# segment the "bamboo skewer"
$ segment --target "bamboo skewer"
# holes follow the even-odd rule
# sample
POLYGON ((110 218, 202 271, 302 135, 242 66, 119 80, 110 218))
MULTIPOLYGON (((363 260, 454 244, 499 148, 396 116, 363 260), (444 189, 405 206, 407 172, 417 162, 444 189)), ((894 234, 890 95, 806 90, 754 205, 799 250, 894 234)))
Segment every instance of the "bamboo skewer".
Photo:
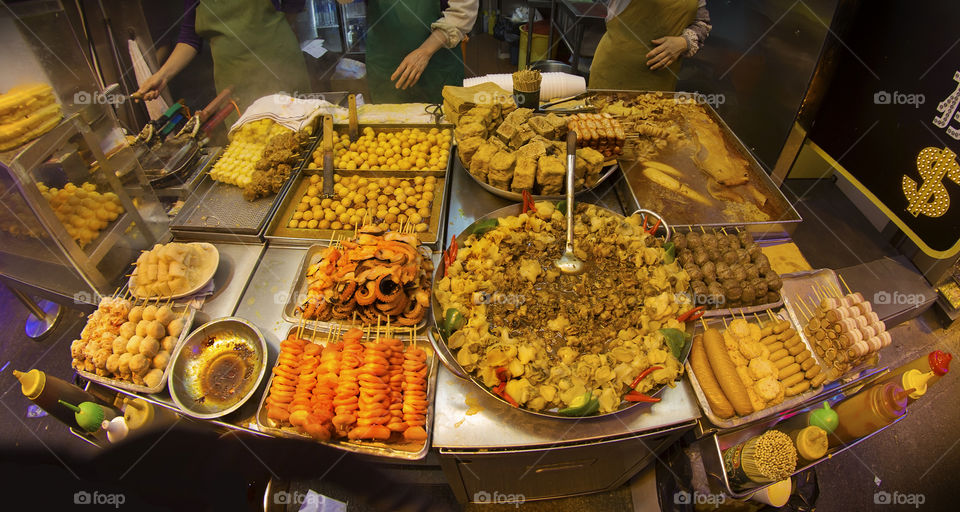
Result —
POLYGON ((848 293, 850 294, 854 293, 852 291, 845 281, 842 275, 838 274, 837 274, 841 282, 845 288, 846 288, 848 293))
POLYGON ((762 328, 764 325, 764 323, 756 312, 753 313, 753 314, 757 321, 758 325, 762 328))

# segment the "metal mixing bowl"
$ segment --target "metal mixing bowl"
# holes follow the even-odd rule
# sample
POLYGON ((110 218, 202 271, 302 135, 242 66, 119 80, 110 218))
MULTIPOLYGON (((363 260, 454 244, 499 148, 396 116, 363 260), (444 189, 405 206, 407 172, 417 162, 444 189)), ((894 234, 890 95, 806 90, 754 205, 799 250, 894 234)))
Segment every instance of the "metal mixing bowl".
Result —
POLYGON ((256 327, 244 319, 233 317, 226 317, 208 322, 193 331, 173 357, 168 378, 168 385, 171 396, 180 409, 192 417, 207 419, 223 416, 241 407, 256 391, 265 374, 267 358, 267 347, 264 338, 256 327))

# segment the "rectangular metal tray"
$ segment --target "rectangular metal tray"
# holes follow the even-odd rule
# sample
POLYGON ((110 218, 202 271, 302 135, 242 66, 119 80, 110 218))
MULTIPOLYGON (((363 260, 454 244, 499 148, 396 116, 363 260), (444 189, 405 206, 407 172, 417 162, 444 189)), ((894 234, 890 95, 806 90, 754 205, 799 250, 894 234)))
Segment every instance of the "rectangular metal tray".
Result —
MULTIPOLYGON (((772 220, 762 221, 747 221, 743 219, 727 219, 714 214, 728 203, 718 200, 712 207, 694 208, 690 203, 665 202, 652 195, 658 188, 648 186, 650 181, 640 178, 641 165, 636 161, 620 158, 620 165, 625 178, 618 181, 618 189, 628 202, 628 212, 641 207, 659 212, 673 226, 718 226, 743 225, 758 238, 787 238, 802 218, 775 184, 750 151, 710 105, 697 99, 697 103, 720 128, 724 135, 728 148, 737 152, 748 164, 750 172, 750 183, 763 193, 773 205, 768 214, 772 220)), ((697 179, 687 180, 693 183, 704 183, 699 167, 689 158, 672 153, 662 153, 658 159, 697 179)), ((647 91, 590 90, 598 95, 609 94, 621 99, 636 97, 647 93, 647 91)), ((690 93, 672 92, 661 92, 666 96, 681 97, 688 101, 694 99, 690 93)), ((701 192, 710 197, 705 188, 701 192)))
POLYGON ((78 373, 86 379, 95 382, 117 388, 139 393, 154 394, 162 392, 166 388, 168 375, 173 359, 177 352, 190 334, 196 311, 193 307, 187 306, 183 308, 177 307, 175 303, 171 303, 171 308, 174 312, 183 311, 187 311, 184 317, 184 326, 177 341, 171 353, 170 359, 163 373, 163 377, 157 387, 151 388, 145 386, 137 385, 131 382, 122 380, 98 376, 94 373, 87 372, 82 370, 77 370, 78 373))
MULTIPOLYGON (((315 174, 322 175, 322 169, 303 169, 292 183, 283 201, 266 230, 265 238, 278 245, 291 246, 309 246, 319 242, 328 242, 334 238, 342 238, 353 235, 354 230, 313 229, 290 228, 286 225, 292 218, 300 200, 309 186, 309 177, 315 174)), ((438 180, 437 189, 440 195, 435 194, 431 208, 431 215, 428 230, 417 235, 421 242, 437 250, 442 243, 447 221, 449 194, 449 175, 447 171, 346 171, 336 170, 334 175, 347 176, 361 176, 371 178, 409 178, 435 176, 438 180)))
MULTIPOLYGON (((310 320, 304 321, 296 312, 297 307, 306 299, 306 272, 309 266, 319 261, 318 255, 321 251, 329 246, 329 242, 311 245, 306 252, 291 288, 285 297, 286 302, 282 311, 282 316, 285 321, 295 324, 303 323, 309 328, 326 333, 338 328, 365 327, 365 325, 347 320, 326 321, 310 320)), ((423 320, 414 327, 417 333, 422 332, 432 314, 432 300, 431 305, 426 312, 423 320)), ((440 253, 432 253, 428 255, 422 252, 426 249, 422 245, 420 249, 423 255, 430 258, 435 269, 440 260, 440 253)), ((397 334, 402 340, 405 335, 397 334)), ((431 271, 431 280, 435 274, 431 271)))
MULTIPOLYGON (((377 442, 363 442, 344 440, 318 441, 328 446, 350 452, 388 458, 408 460, 419 460, 424 458, 429 451, 433 430, 433 422, 435 414, 434 404, 436 393, 438 366, 437 358, 429 341, 424 337, 415 340, 427 353, 427 397, 428 405, 425 429, 427 433, 427 438, 419 449, 415 451, 399 449, 387 443, 377 442)), ((272 370, 256 414, 257 425, 262 432, 273 436, 311 440, 313 439, 290 428, 272 426, 266 415, 265 402, 272 384, 274 374, 272 370)), ((305 328, 301 336, 305 339, 324 338, 320 333, 305 328)), ((292 334, 299 328, 295 325, 290 327, 288 335, 292 334)), ((406 340, 405 345, 413 344, 414 340, 406 340)), ((367 341, 373 338, 365 336, 362 340, 367 341)))
MULTIPOLYGON (((449 129, 452 133, 455 128, 454 124, 447 123, 431 124, 403 124, 395 123, 373 124, 367 124, 359 123, 358 130, 361 134, 364 128, 369 127, 373 129, 377 132, 391 133, 401 131, 405 129, 419 129, 425 131, 435 128, 440 130, 449 129)), ((345 124, 334 124, 334 130, 340 135, 348 133, 349 125, 345 124)), ((447 148, 450 157, 447 164, 446 170, 449 171, 453 155, 453 137, 451 137, 451 144, 447 148)), ((404 171, 387 169, 382 169, 378 171, 360 171, 360 173, 373 173, 381 171, 390 172, 408 172, 404 171)), ((335 168, 335 170, 341 171, 348 171, 344 168, 335 168)))
MULTIPOLYGON (((760 410, 746 416, 737 416, 727 419, 720 418, 713 412, 704 394, 688 360, 685 365, 693 389, 702 410, 713 425, 723 429, 736 428, 774 415, 778 413, 801 405, 811 398, 822 392, 823 386, 812 388, 801 394, 786 398, 780 404, 760 410)), ((785 311, 781 310, 775 314, 780 318, 791 322, 791 327, 799 332, 795 322, 793 322, 785 311)), ((707 321, 708 326, 723 329, 723 324, 719 317, 707 321)), ((811 352, 818 364, 821 362, 816 358, 816 354, 805 338, 801 337, 801 340, 811 352)), ((694 332, 694 336, 705 331, 699 322, 694 332)))
POLYGON ((297 178, 310 160, 309 156, 319 140, 319 136, 313 136, 301 145, 301 153, 290 177, 277 194, 252 201, 244 200, 241 188, 231 185, 215 181, 207 174, 176 217, 171 221, 170 230, 179 238, 188 239, 242 241, 258 243, 265 227, 289 190, 292 182, 297 178))
MULTIPOLYGON (((831 269, 819 269, 810 271, 797 272, 781 276, 784 284, 781 293, 785 308, 794 324, 801 327, 797 329, 801 337, 811 350, 814 356, 821 365, 821 371, 828 372, 833 370, 832 366, 821 360, 813 348, 812 341, 807 338, 803 328, 807 323, 798 309, 798 297, 804 298, 809 303, 810 298, 816 299, 812 292, 813 287, 817 285, 835 289, 843 289, 836 273, 831 269)), ((857 378, 861 372, 875 367, 879 365, 880 357, 879 352, 875 352, 861 363, 833 379, 828 378, 827 383, 837 380, 844 382, 857 378)))

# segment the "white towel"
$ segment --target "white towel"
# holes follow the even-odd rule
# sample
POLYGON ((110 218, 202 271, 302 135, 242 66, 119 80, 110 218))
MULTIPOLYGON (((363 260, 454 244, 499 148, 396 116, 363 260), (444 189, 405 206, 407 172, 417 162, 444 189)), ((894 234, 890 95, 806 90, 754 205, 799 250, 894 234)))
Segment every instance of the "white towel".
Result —
MULTIPOLYGON (((134 39, 128 39, 128 49, 135 73, 136 80, 139 88, 153 73, 146 62, 138 45, 134 39)), ((153 100, 149 100, 145 102, 151 120, 159 118, 167 111, 169 107, 161 95, 153 100)))

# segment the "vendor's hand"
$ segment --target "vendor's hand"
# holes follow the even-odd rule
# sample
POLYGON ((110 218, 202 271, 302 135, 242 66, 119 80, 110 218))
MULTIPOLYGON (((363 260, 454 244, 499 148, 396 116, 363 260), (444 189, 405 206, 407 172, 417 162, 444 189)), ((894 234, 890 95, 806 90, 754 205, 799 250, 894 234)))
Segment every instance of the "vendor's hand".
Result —
POLYGON ((158 98, 161 90, 163 90, 167 85, 167 79, 162 72, 157 72, 148 78, 143 84, 140 89, 131 95, 133 98, 141 98, 144 100, 152 100, 158 98))
POLYGON ((688 49, 688 45, 685 38, 677 36, 667 36, 652 40, 652 43, 658 45, 646 54, 648 67, 652 70, 656 70, 665 67, 669 66, 678 60, 688 49))
POLYGON ((433 53, 421 47, 409 53, 390 77, 391 81, 395 81, 395 87, 398 89, 406 89, 416 84, 427 65, 433 53))

